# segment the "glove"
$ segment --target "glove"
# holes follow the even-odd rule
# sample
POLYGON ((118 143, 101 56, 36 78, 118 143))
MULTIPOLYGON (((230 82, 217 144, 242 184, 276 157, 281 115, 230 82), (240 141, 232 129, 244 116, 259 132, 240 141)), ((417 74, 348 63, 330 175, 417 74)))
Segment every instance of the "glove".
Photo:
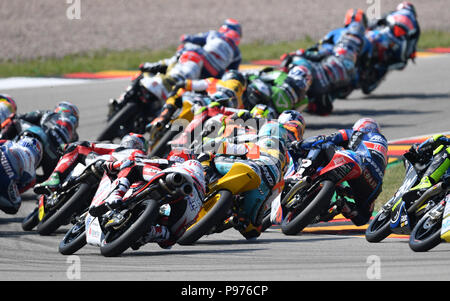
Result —
POLYGON ((165 73, 168 67, 158 62, 154 63, 146 62, 139 66, 139 70, 142 72, 147 72, 155 74, 159 72, 161 73, 165 73))

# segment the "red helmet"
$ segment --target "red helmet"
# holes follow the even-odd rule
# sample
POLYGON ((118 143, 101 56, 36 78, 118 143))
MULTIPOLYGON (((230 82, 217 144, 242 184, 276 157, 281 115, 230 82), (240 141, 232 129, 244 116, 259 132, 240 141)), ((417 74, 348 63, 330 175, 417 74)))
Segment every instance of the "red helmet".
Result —
POLYGON ((242 28, 240 24, 237 20, 230 18, 229 18, 224 21, 223 25, 219 28, 219 32, 225 33, 225 32, 230 31, 234 31, 240 36, 238 37, 242 37, 242 28))
POLYGON ((361 9, 350 9, 348 10, 347 10, 344 21, 344 25, 347 26, 351 23, 354 22, 358 22, 363 24, 364 28, 366 28, 368 24, 367 18, 363 10, 361 9))
POLYGON ((410 16, 401 14, 394 14, 387 17, 387 21, 392 32, 396 37, 409 36, 413 34, 416 30, 416 28, 413 22, 413 20, 411 20, 410 16))

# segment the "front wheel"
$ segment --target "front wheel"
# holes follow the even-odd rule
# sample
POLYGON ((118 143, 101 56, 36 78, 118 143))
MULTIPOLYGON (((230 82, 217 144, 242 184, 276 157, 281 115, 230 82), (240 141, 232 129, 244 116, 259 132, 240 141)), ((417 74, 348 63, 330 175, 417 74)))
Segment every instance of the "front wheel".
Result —
MULTIPOLYGON (((295 235, 302 231, 307 226, 324 210, 325 210, 329 207, 331 199, 335 191, 335 184, 329 180, 323 180, 323 181, 306 188, 298 190, 298 192, 302 198, 302 204, 296 208, 288 211, 282 222, 281 227, 283 233, 287 235, 295 235)), ((297 195, 297 193, 292 194, 288 192, 288 195, 280 202, 289 208, 288 204, 293 197, 297 195)))
POLYGON ((83 219, 78 222, 68 231, 59 245, 59 252, 64 255, 70 255, 74 253, 83 247, 87 244, 86 238, 85 227, 85 220, 83 219))
POLYGON ((209 232, 213 227, 218 225, 224 221, 228 216, 227 214, 233 204, 233 195, 230 191, 226 190, 219 190, 210 198, 205 202, 197 219, 195 223, 190 227, 186 231, 183 235, 177 242, 178 244, 183 245, 188 245, 193 244, 203 236, 209 232))
POLYGON ((368 228, 366 229, 365 236, 367 241, 372 243, 376 243, 382 241, 392 233, 390 226, 390 212, 384 211, 380 211, 372 220, 369 224, 368 228))
POLYGON ((410 235, 409 245, 412 250, 416 252, 424 252, 429 250, 435 247, 440 244, 441 240, 440 232, 442 224, 442 218, 434 219, 429 216, 430 215, 426 215, 422 218, 421 218, 414 228, 410 235))
POLYGON ((140 238, 150 231, 151 227, 155 224, 157 217, 158 219, 160 204, 154 200, 146 200, 129 212, 130 216, 128 220, 118 229, 111 229, 106 233, 105 238, 100 247, 101 254, 106 257, 118 256, 121 254, 140 238))
POLYGON ((37 207, 28 215, 26 216, 22 222, 22 229, 25 231, 30 231, 36 226, 39 224, 39 208, 37 207))
POLYGON ((42 219, 38 225, 37 230, 40 235, 49 235, 54 232, 62 225, 66 223, 70 220, 71 216, 79 213, 87 206, 91 196, 91 184, 87 183, 81 183, 74 194, 63 205, 52 214, 45 215, 43 221, 42 219))

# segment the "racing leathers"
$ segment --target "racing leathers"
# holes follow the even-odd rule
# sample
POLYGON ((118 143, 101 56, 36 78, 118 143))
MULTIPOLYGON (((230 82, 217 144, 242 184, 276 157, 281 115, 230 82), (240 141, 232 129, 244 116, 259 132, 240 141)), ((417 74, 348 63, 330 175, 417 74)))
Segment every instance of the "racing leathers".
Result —
MULTIPOLYGON (((209 160, 205 160, 201 163, 205 166, 206 178, 212 182, 224 175, 230 170, 234 163, 239 162, 248 166, 254 170, 261 180, 259 187, 255 189, 242 193, 237 210, 232 220, 233 226, 247 239, 256 239, 261 233, 261 224, 265 211, 270 205, 272 201, 282 190, 284 185, 283 176, 289 161, 289 155, 284 144, 284 141, 275 136, 262 136, 254 135, 254 139, 249 142, 243 142, 239 141, 239 136, 237 141, 230 142, 224 139, 215 144, 213 154, 209 153, 209 160)), ((244 139, 248 141, 249 136, 244 139)))
POLYGON ((360 177, 347 181, 351 189, 349 193, 356 203, 347 203, 343 211, 344 216, 350 218, 355 225, 359 226, 367 223, 372 215, 375 200, 381 192, 384 174, 387 163, 387 154, 388 144, 386 138, 381 134, 377 132, 370 132, 366 133, 349 129, 343 129, 328 136, 318 136, 310 138, 299 144, 298 151, 294 158, 298 160, 298 157, 311 159, 313 164, 311 170, 315 170, 318 166, 313 163, 329 162, 336 151, 335 147, 339 146, 344 148, 343 152, 352 158, 358 163, 362 171, 360 177))
POLYGON ((174 245, 187 229, 195 220, 201 208, 203 199, 205 192, 205 183, 202 165, 198 161, 189 159, 183 162, 181 156, 175 156, 178 162, 171 160, 174 158, 162 159, 146 159, 136 158, 133 160, 130 158, 115 163, 115 168, 110 166, 105 168, 110 172, 117 172, 117 176, 113 183, 111 192, 105 202, 109 207, 100 205, 96 207, 90 206, 89 213, 94 216, 98 216, 105 213, 111 208, 116 209, 121 207, 127 200, 124 196, 129 189, 139 189, 143 183, 150 181, 154 176, 164 170, 166 172, 170 170, 185 174, 193 180, 193 190, 191 194, 183 197, 180 197, 161 207, 159 223, 151 227, 146 235, 133 244, 132 248, 136 250, 141 246, 149 242, 157 242, 161 248, 167 249, 174 245))
POLYGON ((21 194, 33 186, 36 181, 36 168, 42 156, 42 146, 35 138, 25 137, 16 141, 6 140, 0 140, 0 209, 8 214, 15 214, 19 210, 21 203, 21 194), (39 156, 35 150, 41 151, 39 156))
POLYGON ((155 63, 145 63, 140 66, 140 70, 147 71, 154 73, 159 72, 166 73, 175 83, 181 80, 213 77, 220 78, 226 70, 233 69, 237 70, 241 62, 241 54, 238 46, 233 38, 230 38, 228 34, 213 30, 207 32, 194 35, 183 35, 182 42, 175 56, 155 63))
POLYGON ((112 144, 96 143, 85 141, 81 141, 68 144, 63 155, 58 162, 50 177, 45 182, 35 185, 34 192, 38 194, 45 194, 57 188, 62 184, 62 180, 66 178, 78 163, 86 164, 86 159, 104 155, 110 155, 109 162, 110 160, 112 165, 114 161, 124 157, 133 159, 136 157, 145 157, 145 153, 141 150, 135 149, 129 149, 117 144, 112 144))

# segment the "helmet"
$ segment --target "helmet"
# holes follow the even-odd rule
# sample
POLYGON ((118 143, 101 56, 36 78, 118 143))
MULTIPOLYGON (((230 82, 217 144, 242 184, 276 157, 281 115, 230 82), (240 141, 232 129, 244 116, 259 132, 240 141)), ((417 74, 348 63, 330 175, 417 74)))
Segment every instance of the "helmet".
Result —
POLYGON ((13 98, 10 96, 6 94, 0 94, 0 103, 5 103, 9 108, 12 114, 17 112, 17 106, 13 98))
POLYGON ((79 112, 78 107, 71 103, 66 101, 61 101, 63 102, 59 102, 55 107, 54 112, 60 114, 66 114, 74 116, 76 119, 75 129, 77 126, 78 128, 79 112))
POLYGON ((262 126, 258 132, 258 137, 260 141, 264 141, 264 138, 274 139, 274 138, 278 140, 282 143, 284 144, 288 142, 288 134, 286 129, 281 123, 274 121, 268 121, 262 126))
POLYGON ((244 96, 244 104, 247 109, 251 109, 258 104, 272 104, 271 95, 271 90, 269 86, 260 79, 256 79, 250 83, 245 91, 244 96))
POLYGON ((263 104, 256 104, 250 112, 251 116, 254 118, 258 118, 275 119, 277 114, 275 110, 271 107, 267 105, 263 104))
POLYGON ((38 167, 41 160, 42 160, 43 154, 43 146, 41 142, 37 139, 31 136, 23 135, 17 142, 17 144, 28 150, 28 154, 34 158, 34 164, 36 168, 38 167))
POLYGON ((292 78, 295 82, 296 87, 299 89, 303 89, 304 93, 308 90, 312 83, 313 78, 310 69, 309 69, 304 65, 298 65, 300 66, 295 66, 289 70, 288 75, 288 77, 292 78))
POLYGON ((362 118, 355 122, 355 123, 353 126, 353 131, 359 131, 367 133, 368 132, 380 132, 380 127, 378 123, 374 119, 370 118, 362 118))
POLYGON ((301 113, 297 111, 293 110, 287 110, 282 113, 278 118, 278 122, 284 126, 288 133, 288 138, 289 142, 298 141, 303 141, 303 135, 305 131, 306 123, 301 113))
POLYGON ((228 93, 233 100, 234 102, 235 100, 233 99, 237 98, 237 103, 232 106, 235 108, 242 108, 244 107, 242 98, 244 93, 245 88, 245 84, 243 84, 240 80, 228 78, 230 79, 224 81, 222 77, 222 81, 217 83, 216 88, 216 90, 219 91, 227 90, 231 90, 234 94, 228 93))
POLYGON ((393 13, 395 14, 389 15, 386 19, 388 24, 391 31, 394 35, 396 37, 409 36, 413 35, 416 31, 416 27, 413 20, 410 15, 406 15, 398 13, 393 13))
POLYGON ((407 10, 411 12, 414 16, 417 19, 416 10, 413 4, 407 1, 404 1, 399 4, 398 5, 396 9, 397 11, 402 10, 407 10))
POLYGON ((229 31, 234 31, 238 34, 241 39, 242 35, 242 28, 240 24, 237 20, 231 18, 227 18, 219 29, 219 32, 224 33, 228 32, 229 31))
MULTIPOLYGON (((223 86, 218 86, 217 88, 217 92, 211 95, 212 101, 219 102, 223 105, 228 107, 237 108, 238 108, 239 104, 239 101, 237 93, 236 94, 235 89, 231 89, 227 87, 223 86)), ((234 82, 238 83, 237 81, 234 82)))
POLYGON ((122 138, 119 145, 127 149, 138 149, 144 152, 147 152, 147 148, 148 149, 146 140, 143 135, 134 133, 129 133, 122 138))
POLYGON ((230 80, 233 79, 239 81, 244 88, 245 89, 247 82, 246 78, 240 71, 232 69, 233 70, 229 70, 222 76, 221 80, 224 81, 230 80))
POLYGON ((347 10, 344 21, 345 28, 346 27, 353 22, 358 22, 363 24, 364 28, 366 28, 368 24, 367 18, 363 10, 361 9, 351 9, 347 10))

